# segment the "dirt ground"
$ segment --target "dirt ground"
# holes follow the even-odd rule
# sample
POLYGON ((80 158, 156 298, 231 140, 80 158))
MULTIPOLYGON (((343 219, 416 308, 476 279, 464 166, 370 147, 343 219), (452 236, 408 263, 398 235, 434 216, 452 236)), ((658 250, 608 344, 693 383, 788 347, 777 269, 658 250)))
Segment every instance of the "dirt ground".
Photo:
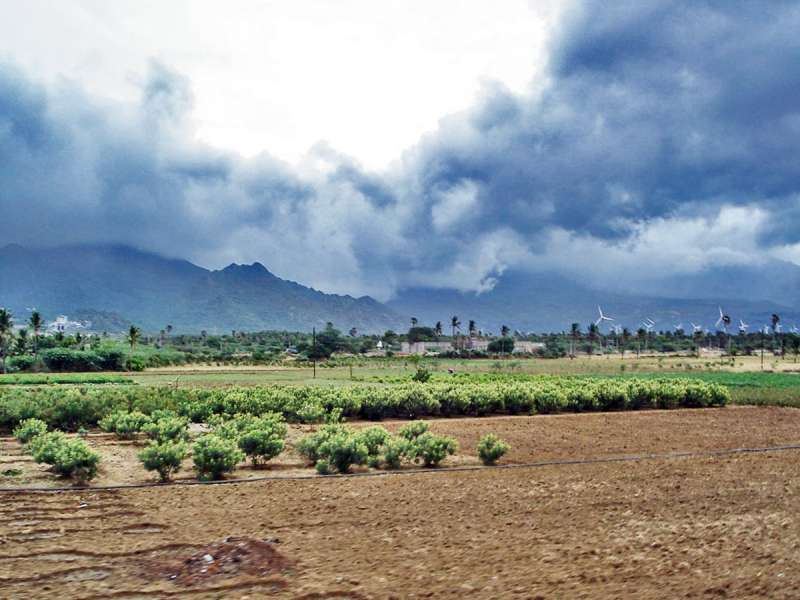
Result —
MULTIPOLYGON (((492 432, 511 444, 511 450, 499 463, 509 464, 603 456, 622 456, 653 452, 663 453, 690 450, 717 450, 741 447, 767 447, 800 441, 800 409, 773 407, 729 407, 722 409, 683 410, 446 419, 432 420, 432 431, 457 438, 459 445, 458 453, 444 462, 443 466, 480 466, 476 446, 481 436, 492 432)), ((103 458, 94 486, 155 482, 156 476, 142 467, 136 455, 146 446, 146 439, 123 441, 110 434, 91 433, 85 439, 103 458)), ((0 438, 0 472, 10 469, 21 473, 13 477, 0 477, 0 487, 62 487, 70 483, 55 477, 46 466, 34 463, 23 447, 10 437, 0 438)), ((292 443, 310 431, 311 426, 291 425, 287 441, 287 450, 267 464, 255 466, 242 462, 230 478, 289 477, 315 473, 292 449, 292 443)), ((195 479, 191 459, 187 458, 175 480, 190 481, 195 479)), ((355 428, 379 424, 395 431, 408 421, 354 422, 355 428)), ((371 471, 364 465, 353 469, 357 473, 371 471)))
MULTIPOLYGON (((284 480, 204 486, 174 486, 110 491, 88 490, 37 494, 9 493, 0 495, 0 598, 78 597, 83 598, 335 598, 800 598, 800 525, 796 508, 800 495, 800 450, 759 453, 468 471, 440 470, 372 477, 284 480)), ((515 446, 505 462, 792 444, 800 441, 800 411, 791 409, 728 408, 715 410, 444 420, 435 422, 434 430, 458 436, 462 447, 459 461, 471 459, 478 435, 493 430, 515 446)))

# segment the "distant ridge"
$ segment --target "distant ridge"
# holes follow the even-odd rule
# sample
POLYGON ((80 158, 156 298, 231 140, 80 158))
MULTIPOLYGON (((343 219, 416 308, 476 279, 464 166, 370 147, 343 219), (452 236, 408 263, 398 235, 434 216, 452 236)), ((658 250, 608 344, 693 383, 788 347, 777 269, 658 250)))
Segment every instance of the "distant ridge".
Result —
POLYGON ((360 332, 380 332, 398 326, 405 320, 382 304, 367 296, 359 298, 324 293, 275 276, 261 263, 246 265, 232 264, 220 270, 208 270, 181 259, 174 259, 120 245, 85 245, 32 250, 14 244, 0 249, 0 304, 11 308, 19 321, 27 318, 27 308, 36 306, 48 319, 56 315, 108 311, 149 331, 157 331, 171 324, 177 332, 183 332, 282 329, 304 331, 323 327, 328 320, 346 331, 355 326, 360 332))

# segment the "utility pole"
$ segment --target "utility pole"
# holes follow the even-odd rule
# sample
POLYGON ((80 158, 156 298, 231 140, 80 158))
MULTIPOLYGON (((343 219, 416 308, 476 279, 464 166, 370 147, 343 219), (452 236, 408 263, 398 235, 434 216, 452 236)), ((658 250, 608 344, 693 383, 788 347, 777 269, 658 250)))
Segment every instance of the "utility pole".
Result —
POLYGON ((317 354, 316 349, 316 331, 314 326, 312 329, 312 334, 313 362, 312 360, 313 366, 313 378, 316 379, 316 358, 317 354))

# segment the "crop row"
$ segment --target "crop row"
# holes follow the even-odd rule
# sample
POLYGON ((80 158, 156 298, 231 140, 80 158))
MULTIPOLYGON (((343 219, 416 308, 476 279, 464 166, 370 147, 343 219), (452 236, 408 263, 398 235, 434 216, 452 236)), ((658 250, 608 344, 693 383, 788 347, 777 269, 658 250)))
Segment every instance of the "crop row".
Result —
POLYGON ((724 405, 731 397, 726 387, 717 384, 691 380, 663 379, 657 380, 548 377, 539 381, 495 383, 408 383, 385 386, 324 387, 320 386, 267 386, 210 390, 128 386, 100 387, 45 387, 0 389, 0 429, 11 430, 24 418, 40 418, 50 426, 73 431, 82 426, 92 426, 105 416, 117 410, 136 410, 146 414, 159 410, 173 410, 195 422, 206 422, 214 415, 279 413, 289 422, 320 422, 333 410, 343 417, 376 420, 387 418, 417 418, 427 416, 480 416, 494 414, 517 414, 710 407, 724 405))

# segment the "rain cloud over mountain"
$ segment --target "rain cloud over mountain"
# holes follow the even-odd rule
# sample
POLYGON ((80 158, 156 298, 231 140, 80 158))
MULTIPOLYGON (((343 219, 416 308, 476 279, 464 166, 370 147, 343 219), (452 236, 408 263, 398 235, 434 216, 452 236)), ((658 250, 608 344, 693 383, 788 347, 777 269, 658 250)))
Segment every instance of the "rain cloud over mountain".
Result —
POLYGON ((423 286, 489 290, 505 270, 558 273, 597 283, 623 279, 631 290, 646 289, 652 277, 695 275, 710 267, 751 266, 777 258, 800 263, 800 68, 800 8, 795 2, 708 1, 580 3, 566 11, 551 48, 548 73, 521 96, 489 82, 475 107, 442 118, 439 126, 382 172, 370 172, 326 144, 316 145, 301 164, 291 166, 270 156, 268 138, 262 155, 248 159, 196 142, 191 117, 191 83, 162 63, 152 62, 137 106, 91 97, 70 81, 48 88, 12 64, 0 64, 0 240, 29 246, 86 243, 121 243, 214 267, 233 262, 263 262, 275 273, 326 291, 388 299, 402 288, 423 286))

